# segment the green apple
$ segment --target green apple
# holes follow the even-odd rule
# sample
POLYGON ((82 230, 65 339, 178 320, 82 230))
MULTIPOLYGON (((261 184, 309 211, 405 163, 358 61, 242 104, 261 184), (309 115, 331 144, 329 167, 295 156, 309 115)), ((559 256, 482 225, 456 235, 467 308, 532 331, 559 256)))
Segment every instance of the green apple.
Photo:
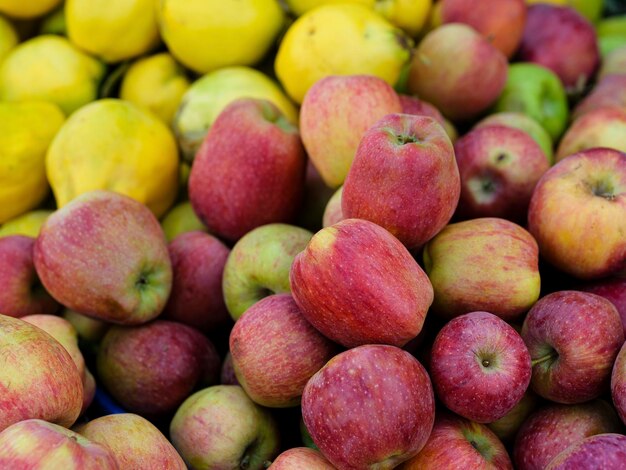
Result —
POLYGON ((190 202, 186 201, 174 206, 165 216, 160 222, 168 242, 172 240, 178 235, 193 231, 200 231, 207 232, 208 230, 204 224, 200 220, 194 212, 190 202))
POLYGON ((626 15, 607 17, 599 22, 596 28, 600 51, 603 58, 614 50, 622 46, 626 45, 626 15))

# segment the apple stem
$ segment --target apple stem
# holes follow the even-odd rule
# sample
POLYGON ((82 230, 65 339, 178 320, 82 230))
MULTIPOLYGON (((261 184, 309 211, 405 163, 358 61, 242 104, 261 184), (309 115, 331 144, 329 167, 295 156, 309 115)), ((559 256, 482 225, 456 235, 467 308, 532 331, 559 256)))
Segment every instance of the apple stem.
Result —
POLYGON ((531 361, 531 366, 534 367, 534 366, 550 360, 554 359, 558 357, 558 353, 554 350, 553 349, 550 353, 539 358, 535 359, 531 361))

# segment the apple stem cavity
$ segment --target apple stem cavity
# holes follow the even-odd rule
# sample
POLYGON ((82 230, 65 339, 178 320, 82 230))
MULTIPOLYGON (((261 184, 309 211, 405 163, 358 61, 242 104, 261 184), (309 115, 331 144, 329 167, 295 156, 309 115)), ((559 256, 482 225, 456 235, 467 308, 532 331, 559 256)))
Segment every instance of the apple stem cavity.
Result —
POLYGON ((558 352, 554 349, 547 354, 539 358, 535 359, 532 360, 531 365, 533 367, 536 365, 538 365, 548 361, 552 361, 558 357, 558 352))
POLYGON ((616 197, 615 193, 615 189, 612 184, 605 181, 600 181, 592 186, 592 191, 595 196, 601 197, 610 201, 613 201, 616 197))

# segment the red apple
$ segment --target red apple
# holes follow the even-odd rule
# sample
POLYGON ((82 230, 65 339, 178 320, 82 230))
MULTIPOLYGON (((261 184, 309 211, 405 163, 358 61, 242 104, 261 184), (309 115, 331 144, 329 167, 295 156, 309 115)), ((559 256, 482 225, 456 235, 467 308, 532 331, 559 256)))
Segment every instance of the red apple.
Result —
POLYGON ((621 470, 625 468, 626 464, 626 436, 619 434, 607 433, 589 437, 578 443, 571 446, 556 457, 547 465, 546 470, 567 470, 571 469, 582 470, 621 470))
POLYGON ((341 199, 343 217, 369 220, 383 227, 399 239, 409 250, 419 248, 439 232, 450 220, 457 206, 460 190, 459 172, 455 160, 453 147, 443 128, 434 119, 424 116, 391 114, 380 120, 364 134, 345 182, 341 199))
POLYGON ((626 278, 615 277, 611 278, 604 278, 584 285, 579 288, 580 290, 598 295, 610 301, 616 308, 621 318, 625 334, 626 336, 626 278))
POLYGON ((347 347, 352 347, 363 344, 379 343, 403 346, 420 332, 428 309, 433 299, 432 287, 426 275, 404 246, 386 230, 371 222, 357 219, 347 219, 316 233, 304 251, 297 255, 291 267, 290 279, 293 297, 308 321, 327 337, 347 347))
POLYGON ((537 395, 528 388, 521 400, 503 417, 493 422, 487 424, 487 426, 497 437, 503 441, 509 441, 514 438, 523 424, 536 407, 539 400, 537 395))
POLYGON ((623 237, 626 232, 626 154, 608 149, 591 149, 571 156, 560 162, 546 172, 537 185, 531 199, 528 216, 529 230, 537 241, 542 256, 560 270, 582 279, 598 278, 624 271, 626 267, 626 244, 623 237))
POLYGON ((424 446, 432 430, 434 419, 434 397, 429 377, 422 365, 410 354, 392 346, 378 345, 366 345, 351 349, 336 356, 309 380, 305 388, 302 399, 302 414, 306 427, 318 448, 331 463, 342 470, 359 469, 390 469, 417 454, 424 446))
POLYGON ((236 376, 235 372, 231 352, 230 354, 230 350, 226 355, 222 364, 220 375, 220 384, 225 385, 240 385, 236 376))
POLYGON ((335 467, 318 451, 305 447, 297 447, 286 450, 282 453, 273 461, 271 466, 273 470, 294 470, 298 469, 309 470, 335 470, 335 467))
POLYGON ((298 131, 278 109, 275 105, 268 101, 250 98, 243 98, 230 103, 219 115, 211 127, 193 162, 189 182, 189 196, 194 210, 211 233, 229 240, 237 240, 251 230, 262 225, 275 222, 287 222, 293 218, 300 204, 305 176, 306 160, 298 131))
POLYGON ((429 103, 414 96, 400 94, 399 96, 402 108, 402 113, 407 114, 431 117, 437 121, 445 130, 453 144, 458 137, 458 132, 452 123, 446 119, 436 107, 429 103))
POLYGON ((612 400, 615 407, 621 420, 626 424, 626 343, 620 350, 613 366, 611 378, 611 390, 612 400))
POLYGON ((543 397, 558 403, 571 404, 580 403, 596 398, 608 390, 611 372, 615 359, 624 341, 624 332, 620 317, 615 308, 608 300, 594 294, 575 291, 560 291, 548 295, 540 299, 529 312, 525 319, 522 330, 522 336, 529 350, 533 363, 533 370, 531 382, 534 391, 543 397))
POLYGON ((626 110, 626 75, 609 75, 599 80, 591 91, 574 109, 573 118, 577 119, 585 114, 589 112, 608 107, 617 107, 626 110))
POLYGON ((335 353, 336 346, 309 324, 289 294, 269 296, 250 307, 236 323, 230 335, 230 350, 237 379, 248 395, 258 404, 271 407, 286 407, 298 405, 305 385, 312 375, 316 373, 335 353))
POLYGON ((548 159, 537 143, 523 131, 503 126, 489 126, 472 130, 455 143, 455 153, 461 180, 461 193, 457 213, 460 218, 470 219, 484 217, 500 217, 518 222, 526 219, 528 206, 535 186, 541 177, 550 167, 548 159))

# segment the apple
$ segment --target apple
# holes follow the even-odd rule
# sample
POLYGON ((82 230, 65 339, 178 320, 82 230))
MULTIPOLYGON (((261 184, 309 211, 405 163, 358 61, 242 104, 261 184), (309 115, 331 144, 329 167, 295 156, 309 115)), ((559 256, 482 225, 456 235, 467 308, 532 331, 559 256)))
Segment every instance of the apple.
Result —
POLYGON ((464 220, 483 217, 498 217, 520 222, 526 220, 528 207, 535 185, 551 165, 539 145, 526 133, 520 130, 503 126, 488 126, 472 130, 456 142, 454 149, 461 180, 461 192, 456 215, 464 220))
POLYGON ((97 357, 97 371, 102 383, 114 399, 127 410, 151 418, 161 417, 174 410, 200 385, 211 385, 219 381, 220 360, 212 343, 198 331, 186 325, 164 320, 158 320, 148 324, 135 327, 112 326, 101 342, 97 357))
POLYGON ((353 164, 346 179, 341 198, 343 217, 369 220, 383 227, 396 237, 410 250, 419 248, 439 232, 450 221, 459 200, 460 186, 459 172, 454 155, 454 149, 444 129, 431 117, 402 114, 391 114, 381 119, 365 133, 357 150, 353 164))
POLYGON ((590 436, 603 433, 619 432, 619 422, 615 413, 609 404, 601 400, 595 400, 586 403, 575 405, 549 404, 536 411, 524 422, 515 440, 514 453, 515 466, 520 470, 543 470, 560 452, 590 436))
POLYGON ((414 457, 398 467, 399 470, 422 470, 459 469, 479 469, 512 470, 512 464, 509 456, 504 446, 495 434, 484 425, 452 415, 446 413, 437 416, 432 432, 424 448, 414 457))
POLYGON ((231 251, 224 267, 222 284, 224 300, 228 310, 233 319, 237 320, 248 308, 266 296, 277 293, 290 293, 289 273, 292 263, 296 255, 305 249, 313 234, 307 230, 287 224, 269 224, 252 230, 237 242, 231 251))
POLYGON ((5 315, 15 317, 21 317, 35 313, 54 314, 59 308, 59 304, 44 288, 35 270, 33 258, 33 251, 35 239, 27 236, 17 235, 0 237, 0 284, 2 288, 0 292, 0 312, 5 315))
POLYGON ((575 120, 563 137, 556 152, 556 161, 558 162, 571 155, 589 149, 602 147, 626 152, 626 143, 623 138, 626 131, 626 109, 615 107, 606 107, 589 111, 575 120))
POLYGON ((621 318, 625 334, 626 336, 626 278, 613 277, 611 278, 605 278, 589 283, 583 285, 578 288, 580 290, 598 295, 610 301, 616 308, 621 318))
POLYGON ((603 58, 602 65, 598 75, 598 79, 603 79, 610 75, 618 76, 626 74, 626 46, 622 46, 608 54, 607 56, 603 58))
POLYGON ((402 346, 415 337, 421 330, 427 311, 433 300, 432 286, 426 275, 401 242, 383 228, 369 221, 357 219, 346 219, 315 234, 304 251, 296 256, 291 268, 290 281, 293 297, 306 319, 325 336, 346 347, 377 343, 402 346))
POLYGON ((498 112, 490 115, 478 122, 473 129, 492 126, 506 126, 523 131, 530 135, 540 147, 544 153, 550 165, 554 163, 553 141, 549 133, 534 118, 520 112, 498 112))
POLYGON ((80 414, 83 401, 83 387, 80 374, 67 350, 54 338, 39 328, 22 320, 0 314, 0 391, 0 432, 9 426, 20 421, 33 418, 41 419, 67 427, 71 426, 80 414))
POLYGON ((277 222, 287 222, 293 218, 300 204, 305 179, 306 159, 297 128, 291 124, 276 106, 269 101, 249 98, 242 98, 231 103, 223 110, 212 125, 193 162, 189 182, 189 195, 194 211, 212 234, 234 242, 251 230, 262 225, 277 222))
POLYGON ((567 126, 569 113, 568 102, 565 90, 558 76, 549 69, 533 63, 514 63, 509 66, 507 81, 502 92, 493 107, 493 112, 517 112, 526 114, 536 120, 549 134, 553 140, 557 140, 561 135, 567 126))
POLYGON ((107 322, 86 316, 69 309, 64 309, 62 315, 75 329, 80 339, 92 344, 99 343, 102 338, 110 326, 107 322))
POLYGON ((531 375, 531 360, 528 350, 519 334, 503 320, 488 312, 472 312, 451 320, 439 331, 432 348, 430 362, 430 371, 434 387, 438 397, 448 408, 457 414, 478 423, 489 423, 504 417, 522 398, 530 383, 531 375))
POLYGON ((620 350, 613 366, 611 378, 611 390, 612 400, 619 416, 623 423, 626 424, 626 346, 623 345, 620 350))
POLYGON ((305 385, 309 379, 333 357, 336 351, 335 345, 313 328, 304 317, 290 294, 281 294, 267 297, 250 307, 236 323, 230 334, 230 349, 235 373, 238 381, 252 400, 261 405, 271 407, 288 407, 298 405, 305 385))
POLYGON ((411 94, 415 94, 434 105, 448 118, 457 121, 469 120, 475 117, 490 106, 498 97, 503 89, 507 79, 507 57, 497 49, 470 26, 456 23, 443 25, 428 33, 419 44, 413 56, 408 81, 408 88, 411 94))
POLYGON ((206 333, 227 322, 230 318, 224 302, 222 291, 222 278, 225 264, 230 252, 229 248, 214 236, 200 231, 191 231, 178 236, 167 245, 172 265, 173 277, 171 293, 161 318, 175 321, 186 324, 206 333))
POLYGON ((171 265, 162 229, 152 212, 144 205, 129 197, 110 191, 98 190, 82 194, 54 213, 47 219, 34 246, 34 261, 37 272, 44 286, 54 298, 68 308, 102 320, 123 324, 139 324, 149 321, 160 314, 170 293, 172 276, 171 265))
POLYGON ((188 200, 172 207, 163 218, 161 222, 164 233, 168 242, 172 241, 177 236, 183 233, 194 231, 202 231, 206 233, 207 229, 194 212, 191 204, 188 200))
POLYGON ((590 149, 568 157, 548 170, 537 184, 530 202, 528 217, 529 230, 537 241, 542 256, 559 270, 581 279, 595 279, 624 271, 626 259, 623 235, 626 231, 626 154, 610 149, 590 149))
POLYGON ((305 447, 295 447, 287 450, 283 452, 273 461, 271 466, 273 470, 292 470, 296 469, 317 470, 335 470, 335 467, 318 451, 305 447))
POLYGON ((220 375, 220 384, 225 385, 240 385, 235 372, 232 357, 232 355, 229 350, 226 355, 222 364, 220 375))
POLYGON ((387 114, 401 112, 402 108, 397 94, 385 80, 371 75, 355 75, 341 76, 337 75, 323 78, 316 82, 305 95, 300 112, 300 130, 303 142, 310 159, 328 187, 336 188, 343 183, 349 170, 359 143, 365 131, 387 114))
POLYGON ((342 207, 342 201, 343 185, 336 190, 336 191, 330 199, 327 204, 323 216, 323 220, 322 225, 324 228, 335 224, 339 222, 345 218, 343 214, 342 207))
POLYGON ((307 163, 306 176, 304 188, 304 195, 301 207, 296 219, 296 225, 312 231, 318 231, 322 226, 322 221, 325 209, 335 191, 334 189, 328 187, 324 182, 320 174, 312 163, 310 159, 307 159, 307 163))
POLYGON ((458 137, 458 132, 452 123, 444 117, 436 107, 429 103, 414 96, 400 94, 399 96, 402 108, 402 113, 405 114, 417 115, 430 117, 436 120, 445 130, 453 144, 458 137))
POLYGON ((585 470, 594 470, 598 469, 609 470, 622 470, 626 464, 626 436, 614 433, 606 433, 589 437, 578 443, 571 446, 562 452, 549 463, 545 470, 564 470, 568 469, 585 470))
POLYGON ((187 398, 178 409, 170 425, 170 437, 174 446, 192 469, 226 468, 230 469, 243 468, 251 470, 260 470, 266 468, 269 461, 279 454, 279 439, 277 425, 268 410, 257 405, 249 398, 241 387, 233 385, 216 385, 199 391, 187 398))
POLYGON ((302 399, 302 416, 313 440, 325 457, 336 467, 342 469, 390 469, 414 456, 423 448, 433 427, 435 410, 433 391, 429 377, 422 365, 407 352, 393 346, 383 345, 365 345, 351 349, 336 356, 311 378, 305 387, 302 399))
POLYGON ((503 417, 486 425, 501 441, 510 441, 515 437, 521 427, 528 417, 534 410, 537 406, 539 400, 536 394, 529 389, 527 389, 521 400, 503 417))
POLYGON ((531 383, 533 390, 541 396, 557 403, 570 404, 581 403, 598 397, 608 389, 612 367, 619 350, 624 342, 624 332, 620 317, 615 307, 607 300, 594 294, 576 291, 560 291, 542 297, 526 315, 521 333, 531 355, 533 367, 531 383))
POLYGON ((474 311, 488 311, 507 321, 517 321, 539 299, 540 289, 539 257, 537 244, 531 235, 520 226, 504 219, 492 218, 480 218, 448 225, 426 245, 423 254, 425 269, 434 288, 433 311, 444 318, 448 319, 474 311))
POLYGON ((573 9, 565 7, 543 4, 529 6, 526 25, 518 54, 520 60, 540 64, 554 71, 559 77, 567 89, 571 91, 581 91, 594 74, 599 64, 600 58, 596 34, 593 25, 581 15, 573 9))
POLYGON ((76 432, 93 442, 101 445, 110 451, 117 462, 119 469, 132 470, 154 469, 183 470, 187 468, 181 457, 169 441, 152 423, 138 415, 130 413, 122 413, 102 416, 92 420, 76 428, 76 432))
POLYGON ((441 0, 441 15, 443 23, 464 23, 474 28, 481 34, 507 57, 511 58, 521 42, 527 15, 527 8, 523 0, 482 0, 477 2, 472 0, 441 0))
POLYGON ((38 419, 28 419, 12 425, 0 432, 0 468, 7 469, 23 469, 36 470, 55 469, 78 470, 118 470, 117 462, 111 452, 99 444, 93 442, 77 433, 58 425, 38 419))
POLYGON ((573 118, 577 119, 589 112, 598 110, 602 108, 611 108, 616 107, 626 111, 626 75, 607 75, 599 80, 595 85, 590 92, 574 109, 573 118))

